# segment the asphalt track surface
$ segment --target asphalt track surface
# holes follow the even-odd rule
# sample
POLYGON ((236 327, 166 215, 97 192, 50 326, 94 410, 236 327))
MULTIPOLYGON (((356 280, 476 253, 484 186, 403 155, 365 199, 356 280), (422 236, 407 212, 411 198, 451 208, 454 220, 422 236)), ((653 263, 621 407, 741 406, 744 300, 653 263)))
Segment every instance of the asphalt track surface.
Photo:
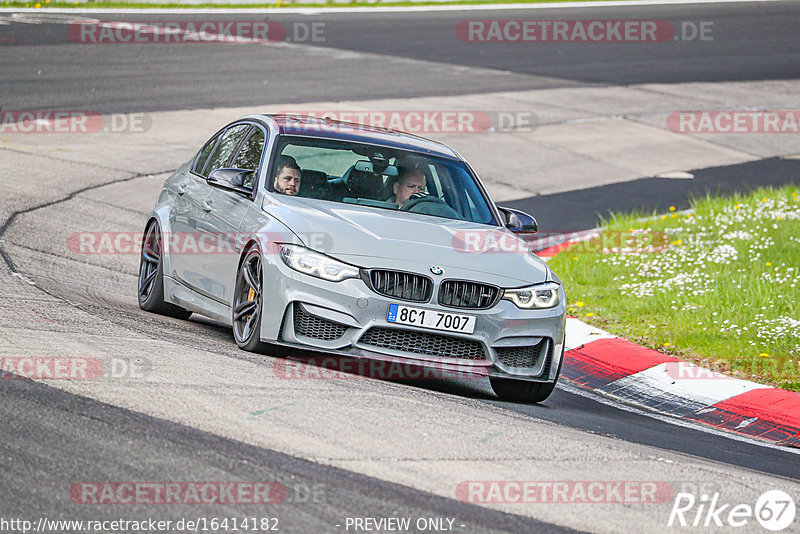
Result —
MULTIPOLYGON (((59 391, 30 380, 0 380, 0 412, 4 437, 0 446, 3 457, 16 459, 3 466, 4 501, 0 509, 4 516, 26 516, 42 509, 52 519, 67 517, 78 520, 114 520, 120 517, 120 508, 98 506, 79 512, 63 491, 79 481, 106 480, 128 480, 134 472, 139 480, 186 480, 187 473, 200 480, 240 479, 277 482, 285 486, 285 494, 277 496, 274 505, 257 509, 258 517, 277 517, 280 532, 324 532, 347 517, 359 517, 366 511, 377 517, 457 517, 472 532, 523 532, 532 529, 563 533, 575 531, 449 499, 335 468, 324 466, 276 452, 252 446, 59 391), (76 453, 81 450, 94 452, 91 456, 76 453)), ((197 515, 197 506, 137 505, 125 507, 124 517, 156 517, 160 520, 174 520, 197 515)), ((242 505, 205 506, 202 513, 207 517, 242 517, 242 505)))
MULTIPOLYGON (((678 42, 649 47, 614 46, 588 49, 582 45, 539 45, 535 54, 518 54, 517 45, 466 45, 451 36, 458 21, 468 18, 542 18, 542 11, 401 14, 383 15, 319 15, 327 23, 324 47, 384 56, 358 56, 367 64, 348 62, 346 54, 332 62, 329 50, 315 56, 303 48, 283 47, 265 55, 263 46, 119 45, 77 45, 65 37, 64 24, 9 24, 0 27, 3 109, 86 109, 114 113, 282 102, 452 94, 596 84, 781 79, 796 78, 800 72, 797 32, 800 4, 777 3, 618 9, 604 13, 604 17, 714 21, 715 42, 701 49, 678 42), (469 67, 454 81, 452 65, 469 67), (494 76, 481 68, 508 71, 494 76)), ((336 495, 315 506, 288 501, 286 532, 329 530, 333 518, 357 515, 459 516, 471 532, 560 531, 559 527, 435 496, 408 487, 287 456, 77 396, 25 380, 2 380, 0 412, 0 474, 3 480, 1 510, 4 516, 34 516, 44 511, 76 517, 63 488, 78 480, 219 478, 220 474, 283 481, 290 488, 322 482, 336 488, 336 495), (84 450, 99 451, 88 461, 84 450)), ((526 406, 496 401, 484 386, 454 382, 438 384, 407 383, 403 386, 480 399, 483 403, 576 429, 800 481, 797 455, 669 423, 606 404, 592 397, 559 388, 544 405, 526 406)), ((234 348, 229 329, 198 317, 182 323, 143 314, 121 296, 129 286, 114 279, 98 283, 111 296, 85 295, 85 279, 92 274, 17 249, 14 255, 3 247, 3 257, 14 270, 42 273, 37 285, 48 294, 75 304, 75 308, 133 330, 218 352, 220 358, 258 360, 234 348)), ((587 204, 600 198, 603 208, 653 209, 668 203, 684 206, 687 198, 732 169, 710 169, 654 205, 648 204, 659 184, 644 180, 633 185, 641 194, 623 198, 612 188, 521 200, 516 203, 535 212, 543 221, 562 213, 585 214, 587 204)), ((743 188, 753 186, 752 176, 770 174, 777 183, 796 177, 797 162, 767 160, 742 169, 743 188)), ((565 218, 552 227, 577 230, 593 226, 599 209, 591 216, 565 218)), ((551 18, 590 18, 592 11, 560 10, 551 18)), ((146 508, 140 511, 166 518, 183 514, 183 510, 146 508)), ((116 510, 91 510, 86 517, 100 519, 116 510)), ((75 208, 71 198, 60 207, 68 213, 75 208)), ((204 509, 204 515, 233 511, 204 509)), ((275 17, 288 22, 310 18, 275 17)), ((8 220, 1 233, 13 226, 8 220)))
POLYGON ((680 210, 689 209, 691 199, 711 195, 724 195, 745 194, 759 187, 779 187, 797 182, 800 175, 800 160, 773 158, 768 158, 748 163, 693 170, 694 178, 680 180, 652 177, 549 195, 544 195, 504 202, 503 204, 535 215, 540 222, 540 235, 574 232, 596 228, 613 213, 638 213, 644 216, 667 211, 671 205, 680 210))
POLYGON ((295 24, 324 23, 321 42, 304 41, 301 45, 207 45, 163 43, 154 46, 131 44, 76 44, 67 36, 69 15, 52 15, 61 23, 16 23, 0 25, 0 69, 3 73, 2 109, 77 109, 111 113, 238 106, 243 105, 448 95, 543 88, 708 81, 793 79, 800 75, 796 29, 800 23, 800 6, 795 2, 605 8, 602 13, 591 9, 377 13, 373 14, 263 15, 93 15, 98 20, 274 20, 282 23, 291 36, 295 24), (668 21, 680 38, 682 23, 713 22, 711 41, 681 40, 652 43, 604 43, 602 47, 584 43, 494 43, 462 42, 455 31, 462 20, 534 19, 541 20, 585 20, 594 18, 668 21))

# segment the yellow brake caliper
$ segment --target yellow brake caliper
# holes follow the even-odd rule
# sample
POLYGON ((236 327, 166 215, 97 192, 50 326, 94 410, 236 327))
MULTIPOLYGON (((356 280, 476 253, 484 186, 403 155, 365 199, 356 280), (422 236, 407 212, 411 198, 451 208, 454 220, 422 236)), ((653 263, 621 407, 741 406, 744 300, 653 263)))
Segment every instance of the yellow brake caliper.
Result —
MULTIPOLYGON (((253 301, 255 297, 255 292, 253 288, 252 287, 249 289, 248 296, 248 301, 253 301)), ((246 318, 246 320, 249 320, 252 314, 249 314, 246 318)))

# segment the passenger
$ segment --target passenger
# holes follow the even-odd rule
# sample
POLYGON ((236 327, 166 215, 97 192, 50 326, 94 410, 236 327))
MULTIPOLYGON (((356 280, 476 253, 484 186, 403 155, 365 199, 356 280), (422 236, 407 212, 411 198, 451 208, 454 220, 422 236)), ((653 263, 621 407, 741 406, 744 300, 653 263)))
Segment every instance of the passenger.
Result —
POLYGON ((274 190, 279 193, 296 196, 298 194, 301 180, 301 168, 293 157, 285 155, 279 156, 278 166, 275 175, 273 186, 274 190))
POLYGON ((417 168, 401 168, 401 171, 393 187, 394 195, 388 201, 396 203, 401 207, 410 199, 412 195, 424 195, 426 192, 426 179, 422 171, 417 168))

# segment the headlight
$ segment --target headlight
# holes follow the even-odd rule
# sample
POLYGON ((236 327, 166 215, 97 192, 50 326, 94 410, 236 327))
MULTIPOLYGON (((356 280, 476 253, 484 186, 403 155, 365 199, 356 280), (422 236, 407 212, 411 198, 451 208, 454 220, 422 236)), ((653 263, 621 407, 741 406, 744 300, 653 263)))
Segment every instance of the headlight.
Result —
POLYGON ((349 278, 355 278, 359 276, 359 269, 304 247, 296 245, 280 244, 280 256, 285 264, 296 271, 323 279, 337 282, 349 278))
POLYGON ((551 282, 544 283, 522 288, 504 290, 503 299, 511 301, 518 307, 522 309, 542 309, 555 307, 559 302, 559 285, 551 282))

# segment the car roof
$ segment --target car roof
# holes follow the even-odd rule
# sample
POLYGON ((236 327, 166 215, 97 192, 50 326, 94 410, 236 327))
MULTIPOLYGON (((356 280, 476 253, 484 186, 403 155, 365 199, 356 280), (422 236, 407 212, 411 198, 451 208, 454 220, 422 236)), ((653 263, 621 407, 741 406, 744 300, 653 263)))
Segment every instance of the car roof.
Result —
POLYGON ((247 118, 257 118, 266 124, 271 123, 281 135, 293 135, 346 141, 376 145, 429 154, 452 159, 460 160, 458 153, 445 144, 430 140, 411 134, 389 129, 367 125, 308 116, 280 114, 259 114, 247 118))

